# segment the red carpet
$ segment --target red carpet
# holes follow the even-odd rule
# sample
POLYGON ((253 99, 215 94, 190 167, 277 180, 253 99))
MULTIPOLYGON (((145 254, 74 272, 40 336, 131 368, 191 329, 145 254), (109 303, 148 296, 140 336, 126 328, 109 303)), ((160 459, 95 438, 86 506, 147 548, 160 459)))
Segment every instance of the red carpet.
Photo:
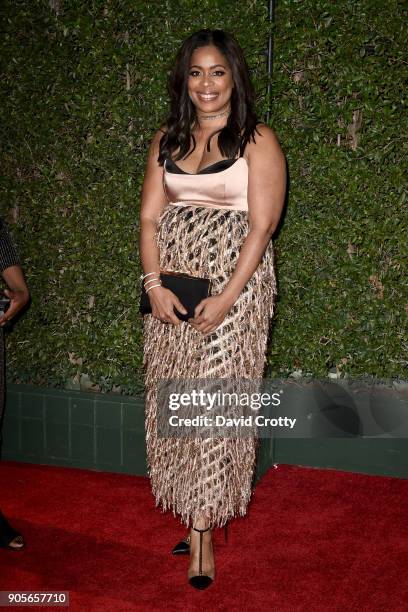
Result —
POLYGON ((0 549, 0 590, 70 590, 70 608, 52 608, 76 611, 186 610, 249 611, 270 610, 280 612, 307 611, 408 611, 408 480, 282 465, 269 471, 257 486, 248 516, 230 523, 228 544, 224 543, 221 529, 215 532, 216 582, 207 590, 200 593, 187 584, 188 557, 175 558, 169 553, 173 545, 186 531, 176 518, 155 508, 147 478, 8 462, 0 463, 0 506, 14 527, 21 530, 27 541, 26 550, 17 552, 0 549))

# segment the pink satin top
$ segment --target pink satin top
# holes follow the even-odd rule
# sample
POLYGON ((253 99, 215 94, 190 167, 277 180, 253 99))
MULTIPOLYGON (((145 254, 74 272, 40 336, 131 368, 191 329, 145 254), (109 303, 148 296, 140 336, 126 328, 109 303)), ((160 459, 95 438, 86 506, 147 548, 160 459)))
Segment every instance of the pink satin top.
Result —
POLYGON ((223 170, 210 173, 179 173, 169 172, 166 168, 167 158, 164 163, 163 178, 163 185, 169 204, 177 206, 193 205, 221 209, 244 211, 248 211, 247 191, 248 187, 248 165, 246 160, 243 156, 236 159, 233 164, 223 170))

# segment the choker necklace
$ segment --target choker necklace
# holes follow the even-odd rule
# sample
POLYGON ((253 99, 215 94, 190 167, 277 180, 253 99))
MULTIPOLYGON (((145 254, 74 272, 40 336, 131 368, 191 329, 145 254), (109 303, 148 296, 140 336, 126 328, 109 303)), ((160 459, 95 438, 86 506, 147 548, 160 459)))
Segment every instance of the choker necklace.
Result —
POLYGON ((227 110, 221 113, 214 115, 201 115, 197 114, 198 118, 201 119, 214 119, 222 116, 230 112, 230 109, 227 109, 227 110))

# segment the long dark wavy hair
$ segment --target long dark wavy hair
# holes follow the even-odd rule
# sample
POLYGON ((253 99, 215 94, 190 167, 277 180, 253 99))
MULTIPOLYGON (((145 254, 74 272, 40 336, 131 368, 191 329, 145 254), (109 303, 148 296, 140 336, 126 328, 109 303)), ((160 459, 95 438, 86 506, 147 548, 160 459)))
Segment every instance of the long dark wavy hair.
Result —
MULTIPOLYGON (((174 65, 168 79, 167 87, 170 98, 170 113, 166 121, 163 125, 165 132, 160 141, 158 163, 162 165, 166 157, 172 157, 172 153, 179 148, 179 152, 175 161, 184 158, 190 150, 192 138, 194 144, 192 151, 196 148, 196 142, 191 130, 192 126, 197 119, 195 108, 189 96, 187 83, 191 57, 196 48, 209 45, 217 47, 227 60, 231 68, 234 86, 231 95, 231 110, 226 125, 212 135, 219 132, 218 143, 220 152, 227 158, 235 158, 239 149, 241 155, 251 137, 255 141, 254 133, 259 122, 253 109, 254 99, 254 92, 249 73, 249 69, 242 50, 234 36, 227 32, 219 29, 202 29, 192 34, 185 40, 177 53, 174 65)), ((211 136, 207 144, 207 150, 209 150, 211 136)))

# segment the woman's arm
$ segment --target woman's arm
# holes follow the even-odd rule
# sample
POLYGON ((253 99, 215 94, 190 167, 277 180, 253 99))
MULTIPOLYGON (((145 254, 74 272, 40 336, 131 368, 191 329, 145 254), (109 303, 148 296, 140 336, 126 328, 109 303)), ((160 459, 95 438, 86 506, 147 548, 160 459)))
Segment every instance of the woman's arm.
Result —
POLYGON ((141 263, 144 273, 151 272, 160 272, 159 253, 154 237, 157 227, 158 220, 162 212, 167 200, 163 187, 162 181, 163 173, 163 167, 158 164, 157 159, 159 152, 159 147, 160 139, 163 134, 159 129, 152 140, 149 149, 141 195, 140 222, 140 238, 139 242, 141 263))
POLYGON ((248 188, 248 209, 249 231, 242 245, 236 266, 228 282, 221 293, 202 301, 197 307, 194 319, 189 320, 194 327, 204 333, 209 333, 218 327, 257 268, 279 222, 283 208, 286 190, 286 167, 285 158, 277 138, 272 130, 264 124, 257 127, 262 136, 255 135, 255 144, 251 141, 246 148, 248 156, 249 173, 248 188))
POLYGON ((285 158, 277 138, 273 131, 267 126, 263 124, 257 128, 262 136, 256 135, 256 143, 251 143, 247 146, 249 169, 248 192, 248 205, 249 231, 242 246, 236 267, 222 293, 233 303, 237 300, 241 292, 259 264, 268 244, 277 228, 283 208, 286 190, 286 167, 285 158))
MULTIPOLYGON (((149 149, 141 195, 140 226, 140 233, 139 248, 142 267, 145 274, 152 272, 159 274, 160 270, 159 250, 156 243, 155 238, 159 218, 167 202, 167 198, 163 186, 163 167, 158 164, 159 146, 163 132, 159 129, 153 138, 149 149)), ((181 323, 174 311, 174 306, 181 312, 185 314, 186 310, 172 291, 160 286, 149 289, 148 294, 152 307, 152 315, 164 322, 171 322, 177 325, 181 323)), ((144 279, 148 281, 156 277, 152 275, 144 279)), ((150 282, 148 288, 155 284, 150 282)))

